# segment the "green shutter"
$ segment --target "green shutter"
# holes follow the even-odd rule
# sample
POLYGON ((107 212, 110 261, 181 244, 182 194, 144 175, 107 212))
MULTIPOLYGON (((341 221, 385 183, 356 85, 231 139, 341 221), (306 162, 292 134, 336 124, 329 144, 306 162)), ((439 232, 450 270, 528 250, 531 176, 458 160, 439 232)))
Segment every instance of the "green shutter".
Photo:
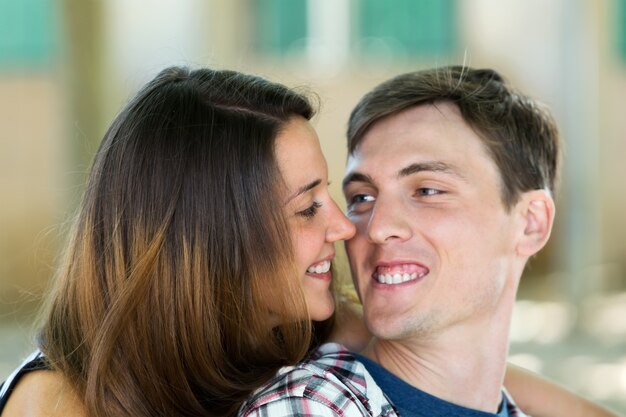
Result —
POLYGON ((305 39, 307 35, 307 0, 256 0, 257 46, 260 51, 264 53, 275 54, 285 54, 305 47, 305 39))
POLYGON ((457 32, 456 0, 362 0, 358 3, 359 7, 359 23, 358 31, 360 38, 366 40, 361 43, 363 52, 368 54, 377 52, 373 46, 377 44, 371 40, 381 40, 394 53, 404 53, 410 56, 424 56, 443 55, 452 53, 456 45, 457 32))
POLYGON ((626 62, 626 0, 615 0, 616 2, 617 13, 616 14, 616 28, 615 35, 616 37, 617 51, 621 59, 626 62))
POLYGON ((31 68, 41 68, 51 63, 56 51, 57 41, 57 24, 54 6, 57 0, 9 0, 0 2, 0 69, 31 68))

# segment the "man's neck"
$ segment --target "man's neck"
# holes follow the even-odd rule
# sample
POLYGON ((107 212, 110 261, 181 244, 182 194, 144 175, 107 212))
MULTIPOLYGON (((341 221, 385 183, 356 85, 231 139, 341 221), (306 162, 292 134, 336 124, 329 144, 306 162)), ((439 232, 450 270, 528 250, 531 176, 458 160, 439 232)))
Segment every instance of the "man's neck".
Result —
POLYGON ((444 400, 470 408, 493 413, 497 412, 501 399, 501 391, 506 365, 506 359, 508 351, 508 337, 513 303, 509 307, 499 308, 497 313, 487 318, 457 325, 431 336, 422 336, 392 341, 375 339, 362 353, 414 387, 444 400))

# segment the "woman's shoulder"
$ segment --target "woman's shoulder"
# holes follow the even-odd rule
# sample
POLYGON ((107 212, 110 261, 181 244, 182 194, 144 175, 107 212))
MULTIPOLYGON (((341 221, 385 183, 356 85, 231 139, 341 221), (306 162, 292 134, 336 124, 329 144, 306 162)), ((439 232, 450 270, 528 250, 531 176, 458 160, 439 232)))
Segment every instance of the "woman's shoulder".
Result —
POLYGON ((67 380, 59 372, 50 370, 41 354, 36 352, 19 368, 15 371, 3 385, 0 394, 0 400, 2 404, 0 408, 0 417, 11 417, 15 416, 26 417, 37 417, 41 416, 52 417, 58 416, 81 417, 85 416, 84 406, 67 380))
POLYGON ((345 348, 339 344, 329 343, 319 347, 306 359, 296 365, 281 368, 275 377, 253 394, 240 410, 240 415, 246 416, 263 415, 353 415, 391 416, 395 415, 392 406, 362 364, 345 348))

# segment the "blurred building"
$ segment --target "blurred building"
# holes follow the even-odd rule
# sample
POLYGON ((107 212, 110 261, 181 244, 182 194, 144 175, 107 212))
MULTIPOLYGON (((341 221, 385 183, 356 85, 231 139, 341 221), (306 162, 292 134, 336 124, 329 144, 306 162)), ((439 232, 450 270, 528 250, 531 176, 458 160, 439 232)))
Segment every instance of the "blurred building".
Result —
POLYGON ((19 0, 0 3, 0 319, 29 322, 51 276, 91 158, 108 122, 136 89, 165 66, 176 64, 204 65, 254 72, 291 86, 300 86, 320 95, 321 109, 315 122, 329 163, 333 195, 341 202, 340 184, 345 160, 345 132, 348 113, 363 93, 390 76, 414 69, 458 63, 499 69, 515 86, 550 105, 560 124, 565 144, 565 162, 556 226, 550 245, 531 263, 521 284, 518 320, 513 329, 514 354, 527 365, 569 381, 571 386, 626 410, 626 223, 622 220, 626 211, 626 119, 621 98, 626 94, 626 0, 468 0, 165 0, 141 1, 19 0), (596 366, 589 369, 606 388, 590 388, 573 382, 576 377, 551 371, 545 361, 579 366, 581 361, 596 366), (596 356, 586 359, 579 346, 589 346, 596 356), (566 351, 552 349, 553 357, 540 347, 558 344, 566 351), (580 362, 565 362, 564 354, 580 362))

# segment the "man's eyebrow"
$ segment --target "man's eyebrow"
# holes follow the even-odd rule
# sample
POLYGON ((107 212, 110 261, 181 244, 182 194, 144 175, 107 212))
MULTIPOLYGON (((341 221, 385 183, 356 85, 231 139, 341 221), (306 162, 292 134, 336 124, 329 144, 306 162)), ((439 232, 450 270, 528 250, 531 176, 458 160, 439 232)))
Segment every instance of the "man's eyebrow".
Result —
POLYGON ((301 187, 295 192, 291 195, 289 196, 285 202, 285 204, 292 200, 298 196, 314 188, 320 184, 321 184, 322 180, 321 179, 317 179, 301 187))
POLYGON ((350 183, 354 182, 358 182, 373 183, 373 182, 370 176, 357 172, 353 172, 345 177, 342 182, 342 188, 344 188, 350 183))
MULTIPOLYGON (((403 168, 398 172, 397 177, 400 178, 412 175, 413 174, 426 171, 429 172, 441 172, 453 175, 461 179, 465 179, 466 178, 451 165, 444 162, 436 161, 431 162, 413 163, 403 168)), ((344 188, 349 184, 353 182, 360 182, 372 184, 373 182, 372 178, 364 173, 354 172, 345 177, 342 183, 342 187, 344 188)))
POLYGON ((426 162, 414 163, 407 166, 401 169, 398 173, 397 177, 400 178, 412 175, 413 174, 425 171, 434 172, 440 172, 453 175, 458 177, 464 179, 463 175, 460 174, 457 169, 450 165, 444 162, 436 161, 426 162))

